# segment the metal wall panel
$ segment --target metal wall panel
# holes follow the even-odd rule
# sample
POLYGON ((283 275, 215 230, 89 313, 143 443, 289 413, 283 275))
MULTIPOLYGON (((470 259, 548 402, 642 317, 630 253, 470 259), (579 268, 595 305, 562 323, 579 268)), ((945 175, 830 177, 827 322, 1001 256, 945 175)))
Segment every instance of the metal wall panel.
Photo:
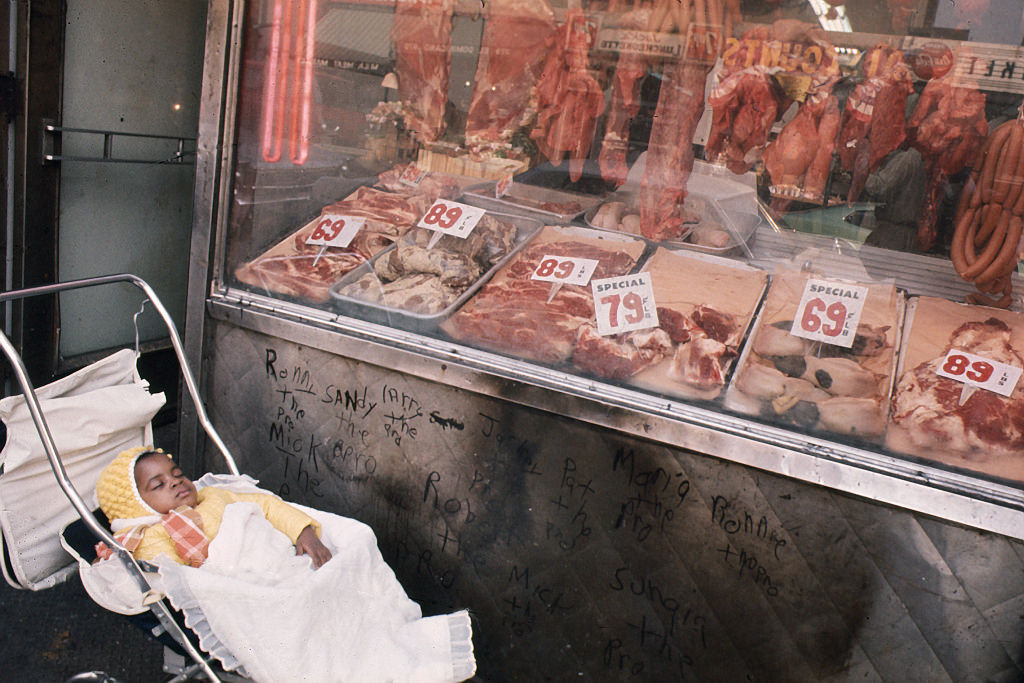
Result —
POLYGON ((1020 680, 1024 666, 1024 547, 1019 541, 938 521, 834 491, 367 364, 223 323, 212 322, 207 373, 210 413, 244 470, 287 498, 360 519, 375 528, 383 553, 409 592, 431 614, 467 606, 473 614, 479 669, 483 680, 1020 680))

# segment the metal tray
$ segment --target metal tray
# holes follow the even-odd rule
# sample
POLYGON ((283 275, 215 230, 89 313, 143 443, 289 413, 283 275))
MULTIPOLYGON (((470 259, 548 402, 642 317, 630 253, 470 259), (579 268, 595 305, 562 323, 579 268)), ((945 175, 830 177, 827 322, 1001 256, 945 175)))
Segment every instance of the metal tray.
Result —
MULTIPOLYGON (((330 293, 336 308, 344 314, 370 321, 419 332, 429 332, 460 307, 488 281, 498 270, 533 238, 538 234, 542 227, 541 222, 528 217, 488 212, 493 218, 517 225, 517 239, 512 249, 441 311, 434 313, 417 313, 379 303, 368 301, 339 293, 346 286, 355 282, 365 275, 373 273, 376 260, 389 254, 397 245, 392 245, 377 254, 369 261, 352 270, 331 286, 330 293)), ((402 237, 411 239, 417 228, 413 228, 402 237)))
MULTIPOLYGON (((661 241, 662 244, 719 256, 744 255, 751 256, 749 245, 762 219, 758 214, 725 211, 716 199, 691 192, 689 196, 705 204, 706 208, 701 222, 693 225, 680 239, 661 241), (729 241, 721 247, 703 245, 692 242, 695 233, 706 221, 713 221, 729 234, 729 241)), ((633 195, 627 192, 617 192, 608 197, 598 205, 592 207, 583 214, 586 224, 597 229, 609 230, 610 229, 595 225, 593 220, 597 212, 605 203, 613 201, 623 201, 627 206, 632 203, 633 195)))
POLYGON ((494 196, 496 182, 490 182, 468 188, 463 196, 464 202, 487 209, 513 214, 524 215, 549 223, 569 223, 581 214, 603 202, 603 197, 558 190, 522 183, 513 182, 506 194, 499 199, 494 196), (580 203, 580 210, 572 212, 555 212, 540 208, 537 204, 548 202, 563 203, 573 201, 580 203))

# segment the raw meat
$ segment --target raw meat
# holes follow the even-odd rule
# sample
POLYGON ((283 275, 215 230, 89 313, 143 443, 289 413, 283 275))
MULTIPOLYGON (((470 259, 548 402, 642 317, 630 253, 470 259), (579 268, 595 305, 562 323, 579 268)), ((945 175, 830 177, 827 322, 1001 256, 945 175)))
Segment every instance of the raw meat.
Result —
MULTIPOLYGON (((922 363, 900 377, 895 391, 893 420, 905 430, 914 446, 927 450, 938 449, 971 459, 1013 454, 1019 457, 1024 451, 1024 387, 1020 382, 1009 398, 987 390, 976 390, 963 404, 959 404, 963 383, 936 374, 946 355, 942 354, 933 359, 922 363)), ((952 335, 946 350, 957 349, 1017 367, 1024 367, 1024 358, 1011 344, 1011 329, 1004 321, 994 318, 964 323, 952 335)))
POLYGON ((406 127, 422 142, 436 142, 443 130, 451 61, 451 19, 453 11, 453 0, 397 0, 391 32, 395 53, 395 68, 406 127))
POLYGON ((765 151, 764 162, 772 181, 772 190, 789 197, 821 202, 828 178, 840 120, 838 102, 835 96, 830 94, 825 97, 809 100, 802 104, 794 118, 789 121, 776 139, 769 144, 765 151))
POLYGON ((393 243, 415 223, 427 208, 429 200, 422 197, 405 196, 362 186, 346 199, 325 207, 320 215, 332 214, 365 218, 365 224, 348 247, 325 247, 305 244, 307 239, 319 223, 319 217, 281 241, 258 257, 236 269, 235 274, 238 280, 268 292, 308 299, 322 303, 328 301, 330 286, 344 275, 393 243))
POLYGON ((588 157, 597 119, 604 110, 604 97, 602 89, 590 72, 588 52, 593 42, 592 29, 579 7, 567 10, 565 23, 556 32, 554 46, 537 86, 538 105, 537 124, 531 134, 544 156, 557 165, 565 156, 569 157, 570 178, 574 182, 581 178, 584 160, 588 157))
MULTIPOLYGON (((625 182, 629 169, 626 159, 630 125, 640 108, 640 85, 651 60, 637 51, 623 50, 619 55, 612 84, 609 112, 604 137, 599 155, 599 163, 603 179, 617 187, 625 182)), ((622 15, 619 24, 620 28, 641 30, 646 27, 651 15, 651 10, 646 8, 631 11, 622 15)))
POLYGON ((458 298, 462 290, 445 285, 441 279, 426 273, 415 273, 408 275, 403 275, 392 281, 383 281, 374 274, 367 274, 340 290, 341 295, 417 314, 433 314, 441 312, 458 298))
POLYGON ((698 336, 677 348, 670 367, 669 376, 678 381, 696 388, 707 390, 723 386, 725 381, 725 361, 736 355, 735 351, 721 342, 706 336, 698 336))
POLYGON ((709 102, 713 110, 711 128, 705 148, 705 157, 712 161, 721 161, 736 174, 748 171, 752 164, 751 153, 762 149, 767 142, 770 129, 788 105, 788 101, 775 84, 768 69, 764 67, 757 66, 727 75, 710 93, 709 102))
POLYGON ((612 336, 601 336, 593 325, 586 325, 580 328, 573 356, 573 364, 583 370, 603 378, 625 379, 664 359, 673 349, 672 341, 667 333, 659 328, 640 330, 612 336))
POLYGON ((899 148, 906 138, 906 101, 913 88, 913 78, 909 68, 904 62, 902 52, 883 44, 873 48, 864 57, 864 80, 857 85, 847 100, 837 150, 842 167, 854 173, 847 201, 857 202, 869 174, 877 170, 887 155, 899 148))
POLYGON ((471 145, 482 142, 508 141, 516 130, 529 121, 535 112, 535 86, 544 66, 550 42, 556 28, 552 9, 545 0, 489 0, 486 4, 486 21, 466 128, 467 143, 471 145))
POLYGON ((938 210, 944 194, 948 177, 962 170, 975 155, 989 131, 985 113, 986 96, 978 89, 965 83, 957 83, 950 77, 929 81, 919 99, 908 125, 911 144, 921 152, 929 169, 925 200, 917 225, 917 249, 925 251, 935 247, 938 238, 937 227, 938 210))

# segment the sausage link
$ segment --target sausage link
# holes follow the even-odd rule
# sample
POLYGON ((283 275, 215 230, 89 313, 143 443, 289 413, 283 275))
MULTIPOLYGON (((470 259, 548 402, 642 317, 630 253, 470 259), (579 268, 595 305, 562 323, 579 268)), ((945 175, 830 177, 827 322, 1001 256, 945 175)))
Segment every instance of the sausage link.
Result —
MULTIPOLYGON (((1015 263, 1018 244, 1020 240, 1022 229, 1022 220, 1019 216, 1012 216, 1012 220, 1008 221, 1007 231, 1003 240, 998 254, 991 263, 981 273, 977 275, 976 282, 981 283, 987 282, 1006 273, 1011 264, 1015 263)), ((1001 226, 1004 221, 1000 221, 1001 226)))
POLYGON ((988 273, 988 269, 992 267, 1005 246, 1011 214, 1007 212, 1001 212, 1001 216, 998 221, 993 233, 986 243, 985 249, 978 255, 977 260, 970 264, 961 276, 968 281, 975 279, 982 273, 988 273))
POLYGON ((1010 132, 1001 155, 994 174, 992 197, 993 202, 1004 205, 1011 190, 1014 173, 1015 173, 1021 156, 1021 146, 1024 139, 1024 128, 1014 119, 1010 128, 1010 132))

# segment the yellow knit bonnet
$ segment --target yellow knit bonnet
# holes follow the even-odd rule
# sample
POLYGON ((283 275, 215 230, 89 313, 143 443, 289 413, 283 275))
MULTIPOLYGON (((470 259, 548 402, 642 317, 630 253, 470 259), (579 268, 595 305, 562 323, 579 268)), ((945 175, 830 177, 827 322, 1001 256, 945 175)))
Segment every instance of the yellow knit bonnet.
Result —
MULTIPOLYGON (((165 453, 162 449, 158 449, 151 446, 144 446, 123 450, 101 473, 96 486, 96 492, 100 507, 109 520, 122 519, 131 519, 159 514, 142 499, 136 483, 134 471, 136 463, 141 456, 153 452, 165 453)), ((169 459, 173 456, 166 454, 169 459)))

